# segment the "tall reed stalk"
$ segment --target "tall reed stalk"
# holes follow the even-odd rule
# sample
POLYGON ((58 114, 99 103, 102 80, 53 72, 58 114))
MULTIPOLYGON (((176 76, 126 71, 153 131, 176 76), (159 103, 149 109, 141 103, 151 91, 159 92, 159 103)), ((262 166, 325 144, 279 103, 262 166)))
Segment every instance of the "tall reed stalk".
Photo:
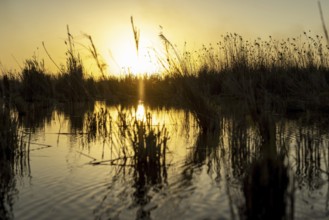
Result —
POLYGON ((0 215, 1 219, 12 219, 13 217, 12 209, 13 207, 16 188, 16 173, 23 170, 29 155, 25 144, 21 141, 21 137, 19 133, 18 119, 10 109, 4 104, 0 102, 0 215))

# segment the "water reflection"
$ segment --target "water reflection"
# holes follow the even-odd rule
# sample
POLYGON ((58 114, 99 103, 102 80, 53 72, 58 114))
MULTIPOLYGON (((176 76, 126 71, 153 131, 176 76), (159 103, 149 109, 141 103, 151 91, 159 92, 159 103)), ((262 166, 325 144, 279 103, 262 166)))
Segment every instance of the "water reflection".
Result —
POLYGON ((227 139, 228 149, 230 157, 230 163, 232 167, 232 173, 234 178, 240 179, 245 175, 246 171, 246 167, 249 167, 252 162, 259 153, 259 148, 261 141, 259 137, 255 134, 255 130, 249 122, 248 124, 247 118, 242 115, 231 115, 226 122, 226 127, 225 125, 227 139))
MULTIPOLYGON (((47 114, 35 114, 34 119, 21 125, 30 127, 33 134, 56 130, 64 138, 72 139, 68 144, 52 150, 49 154, 43 153, 47 157, 58 157, 55 161, 62 161, 64 155, 67 161, 73 161, 63 153, 67 147, 68 155, 72 156, 78 165, 69 164, 70 169, 80 170, 82 174, 77 181, 69 178, 67 185, 82 182, 90 187, 82 193, 93 195, 78 202, 93 209, 88 218, 105 219, 111 218, 146 219, 173 218, 205 219, 232 218, 251 219, 310 218, 314 215, 321 215, 324 219, 328 214, 328 178, 329 168, 328 139, 328 127, 323 118, 315 118, 311 115, 302 115, 294 119, 269 114, 253 117, 243 111, 220 110, 215 129, 206 132, 197 126, 195 115, 183 110, 164 110, 153 109, 142 103, 135 106, 109 106, 99 103, 93 105, 79 105, 46 110, 47 114), (51 130, 61 120, 62 127, 51 130), (85 182, 88 176, 90 182, 85 182)), ((14 197, 7 196, 17 194, 20 188, 16 184, 17 168, 16 163, 20 160, 15 160, 1 167, 1 193, 5 193, 0 208, 4 214, 10 217, 15 213, 14 197)), ((64 203, 72 192, 67 192, 66 198, 56 200, 64 203)), ((40 165, 34 165, 34 173, 41 169, 40 165)), ((52 139, 50 135, 45 135, 46 142, 52 139)), ((74 194, 73 198, 82 197, 74 194)))
POLYGON ((307 128, 299 128, 297 133, 296 142, 296 180, 299 185, 304 185, 313 191, 319 189, 319 188, 323 182, 322 176, 321 159, 322 158, 321 145, 323 145, 323 138, 319 134, 319 130, 312 126, 307 128))
POLYGON ((5 219, 9 219, 13 218, 13 207, 15 195, 17 194, 15 175, 13 172, 13 166, 2 159, 1 158, 0 169, 0 216, 5 219))
POLYGON ((135 118, 136 116, 136 120, 141 121, 145 121, 146 118, 145 107, 142 101, 139 101, 135 115, 136 115, 135 118))
POLYGON ((19 125, 18 120, 13 111, 9 109, 9 107, 0 103, 0 219, 12 219, 14 216, 14 211, 13 209, 14 203, 18 194, 18 190, 16 184, 19 177, 23 176, 30 171, 29 160, 29 151, 28 144, 25 143, 21 134, 19 131, 19 125))
MULTIPOLYGON (((117 177, 130 176, 131 182, 126 184, 131 185, 133 192, 131 193, 132 199, 128 209, 136 209, 136 219, 150 219, 151 213, 157 206, 151 203, 152 200, 151 191, 156 190, 160 190, 167 181, 167 162, 166 158, 167 150, 167 145, 169 138, 169 134, 165 125, 155 124, 150 113, 145 113, 145 109, 143 104, 139 103, 135 113, 126 112, 124 109, 118 108, 117 117, 113 124, 118 126, 116 136, 119 144, 117 158, 110 159, 112 165, 116 164, 122 167, 116 173, 113 180, 113 184, 116 184, 117 177)), ((104 202, 97 207, 95 211, 97 219, 104 215, 103 212, 108 212, 107 207, 103 211, 104 202)), ((99 165, 110 160, 106 160, 107 161, 93 162, 94 165, 99 165)), ((107 201, 107 194, 102 200, 107 201)), ((114 211, 114 217, 117 211, 114 211)))
POLYGON ((133 176, 133 183, 132 187, 134 187, 132 208, 133 207, 137 206, 138 208, 136 215, 136 219, 150 219, 151 211, 157 206, 148 206, 152 198, 149 194, 149 192, 153 187, 161 188, 162 184, 166 182, 167 176, 166 160, 167 142, 170 137, 164 124, 162 127, 153 124, 152 117, 150 113, 145 114, 145 110, 143 105, 139 103, 132 126, 128 127, 125 131, 126 135, 125 136, 129 138, 131 147, 133 152, 132 160, 133 176), (146 118, 146 120, 142 119, 146 118))
POLYGON ((43 128, 45 124, 47 124, 51 123, 52 119, 52 114, 54 110, 54 108, 49 106, 45 104, 41 104, 31 103, 33 104, 28 104, 24 106, 24 112, 21 112, 21 110, 16 108, 19 118, 18 116, 20 126, 27 129, 31 129, 32 133, 39 129, 43 128))
POLYGON ((287 191, 289 180, 287 167, 284 163, 284 158, 288 155, 279 155, 276 141, 277 137, 276 130, 276 124, 272 115, 268 114, 269 115, 262 115, 257 119, 256 124, 262 141, 260 147, 259 159, 253 161, 243 181, 243 191, 245 198, 245 210, 244 212, 246 219, 286 219, 287 203, 287 191))
POLYGON ((67 117, 69 118, 70 126, 70 132, 73 133, 79 133, 83 131, 84 127, 84 121, 86 116, 88 112, 93 112, 94 110, 95 104, 91 102, 92 103, 78 103, 61 106, 59 110, 67 117))

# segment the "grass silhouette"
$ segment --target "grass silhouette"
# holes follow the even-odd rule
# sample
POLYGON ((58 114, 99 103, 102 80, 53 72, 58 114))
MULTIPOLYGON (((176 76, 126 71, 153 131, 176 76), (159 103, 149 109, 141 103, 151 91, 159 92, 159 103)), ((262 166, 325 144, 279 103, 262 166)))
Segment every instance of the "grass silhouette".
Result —
MULTIPOLYGON (((278 40, 270 36, 264 40, 260 38, 252 40, 246 39, 235 33, 231 33, 221 36, 221 40, 215 45, 204 46, 198 51, 180 53, 165 35, 161 32, 159 36, 162 41, 166 56, 158 58, 165 68, 164 73, 137 76, 130 74, 120 78, 113 75, 105 75, 105 65, 98 53, 92 38, 88 35, 91 46, 87 47, 98 67, 102 77, 100 78, 87 77, 80 56, 75 47, 75 40, 67 25, 67 38, 65 42, 67 46, 66 57, 66 65, 62 66, 57 75, 48 74, 45 69, 44 61, 40 61, 35 57, 26 60, 21 72, 17 76, 10 73, 4 73, 0 80, 1 87, 0 91, 1 97, 17 106, 23 106, 27 103, 40 102, 56 103, 61 102, 79 102, 101 100, 114 103, 129 102, 136 102, 139 98, 140 81, 144 82, 143 98, 145 102, 160 105, 177 105, 191 110, 199 120, 199 125, 205 130, 213 130, 216 123, 219 103, 227 99, 238 100, 251 108, 251 112, 269 111, 283 113, 287 112, 313 110, 329 112, 329 48, 326 42, 326 38, 306 32, 296 37, 278 40)), ((136 48, 138 52, 139 33, 131 17, 136 48)))

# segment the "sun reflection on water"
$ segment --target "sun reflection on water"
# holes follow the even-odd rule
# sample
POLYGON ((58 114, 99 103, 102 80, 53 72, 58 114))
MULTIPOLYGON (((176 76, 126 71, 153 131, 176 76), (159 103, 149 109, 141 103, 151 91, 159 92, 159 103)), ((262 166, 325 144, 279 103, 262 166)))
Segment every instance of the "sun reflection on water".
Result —
POLYGON ((136 111, 135 116, 138 121, 145 121, 146 118, 145 107, 142 101, 139 101, 136 111))

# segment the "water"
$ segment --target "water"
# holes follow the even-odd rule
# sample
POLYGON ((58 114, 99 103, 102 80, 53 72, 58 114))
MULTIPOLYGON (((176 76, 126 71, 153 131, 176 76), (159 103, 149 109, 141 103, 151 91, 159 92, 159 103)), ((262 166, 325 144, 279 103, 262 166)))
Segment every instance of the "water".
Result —
MULTIPOLYGON (((257 130, 257 126, 245 114, 223 113, 219 123, 221 129, 211 134, 201 132, 192 113, 178 109, 153 109, 143 105, 124 108, 120 106, 106 106, 103 102, 94 105, 65 106, 54 109, 40 109, 34 106, 28 115, 22 117, 20 132, 24 132, 23 141, 30 144, 30 150, 23 163, 16 163, 12 185, 4 181, 5 191, 12 201, 12 207, 6 199, 4 209, 15 219, 231 219, 244 217, 246 196, 244 189, 246 177, 250 174, 253 161, 261 160, 262 133, 257 130), (137 134, 133 127, 134 117, 146 125, 148 119, 147 112, 151 113, 152 123, 149 129, 159 134, 162 141, 167 136, 166 152, 153 162, 134 156, 133 144, 137 134), (98 117, 93 128, 93 117, 98 117), (169 133, 165 136, 164 127, 169 133)), ((328 148, 329 144, 327 124, 323 116, 315 117, 302 115, 292 119, 275 116, 276 153, 288 173, 289 180, 284 199, 286 216, 298 219, 329 219, 329 186, 328 182, 329 166, 328 148)), ((252 180, 252 186, 257 184, 257 180, 252 180)))

